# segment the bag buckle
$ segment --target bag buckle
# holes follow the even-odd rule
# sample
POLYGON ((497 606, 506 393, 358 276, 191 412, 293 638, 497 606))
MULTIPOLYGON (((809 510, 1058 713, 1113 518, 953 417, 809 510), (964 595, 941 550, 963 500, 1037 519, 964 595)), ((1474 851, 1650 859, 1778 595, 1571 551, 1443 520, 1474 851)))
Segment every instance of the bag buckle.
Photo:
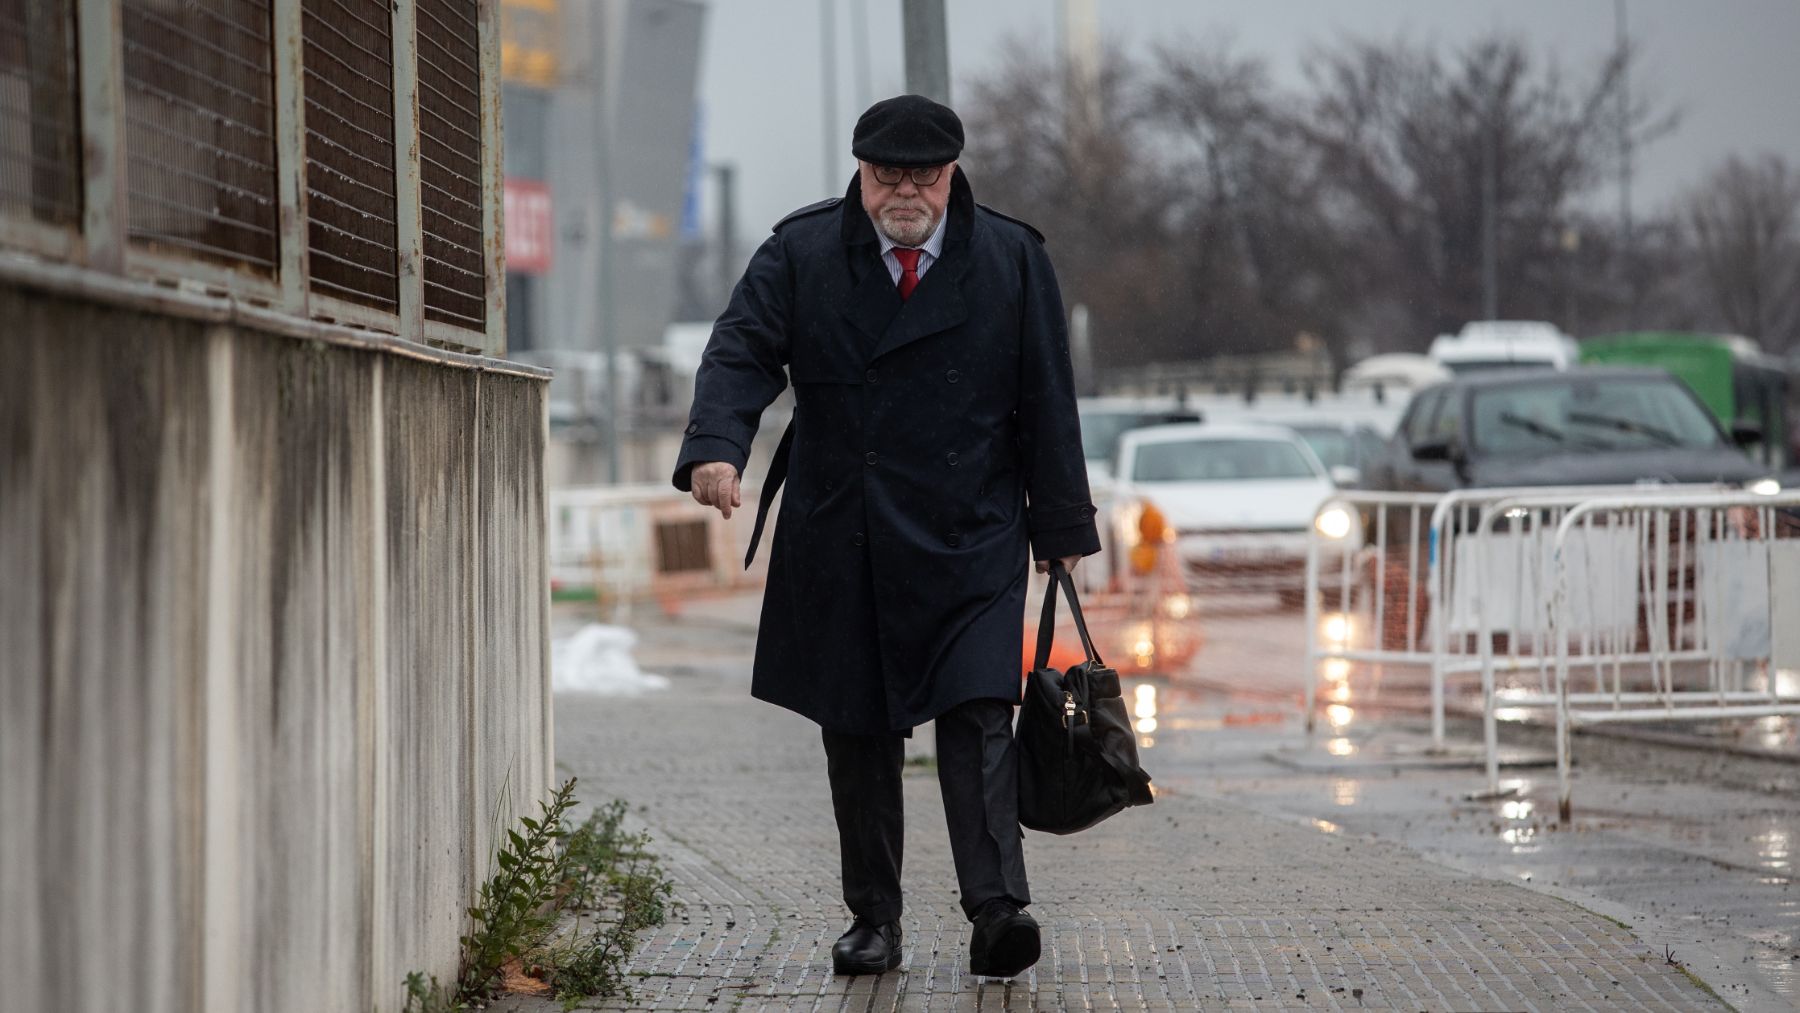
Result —
POLYGON ((1070 728, 1077 723, 1087 724, 1087 714, 1085 710, 1078 708, 1076 701, 1072 693, 1065 690, 1062 721, 1064 728, 1070 728))

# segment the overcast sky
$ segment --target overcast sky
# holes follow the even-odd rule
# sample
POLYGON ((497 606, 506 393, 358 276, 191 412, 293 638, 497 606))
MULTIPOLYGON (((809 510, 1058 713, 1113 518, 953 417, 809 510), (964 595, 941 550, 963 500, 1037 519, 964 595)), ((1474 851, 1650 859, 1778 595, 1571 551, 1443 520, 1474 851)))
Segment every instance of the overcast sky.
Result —
MULTIPOLYGON (((850 172, 849 133, 866 97, 877 99, 903 91, 899 0, 834 0, 838 33, 836 147, 843 153, 829 186, 826 181, 820 0, 711 0, 708 11, 700 81, 705 159, 738 166, 738 234, 750 242, 789 210, 841 192, 850 172), (856 7, 866 10, 868 66, 864 75, 851 34, 856 7)), ((1627 0, 1627 27, 1646 51, 1633 85, 1683 110, 1680 130, 1640 153, 1633 199, 1639 208, 1653 209, 1695 182, 1726 153, 1778 152, 1800 165, 1800 0, 1627 0)), ((1456 45, 1495 28, 1518 32, 1572 72, 1585 71, 1613 43, 1615 0, 1097 0, 1102 34, 1135 53, 1157 40, 1232 38, 1236 53, 1266 58, 1278 84, 1299 88, 1309 51, 1347 36, 1456 45)), ((953 106, 966 81, 989 70, 1001 41, 1013 35, 1047 50, 1057 45, 1058 0, 947 0, 953 106)), ((703 204, 711 228, 712 193, 703 204)))

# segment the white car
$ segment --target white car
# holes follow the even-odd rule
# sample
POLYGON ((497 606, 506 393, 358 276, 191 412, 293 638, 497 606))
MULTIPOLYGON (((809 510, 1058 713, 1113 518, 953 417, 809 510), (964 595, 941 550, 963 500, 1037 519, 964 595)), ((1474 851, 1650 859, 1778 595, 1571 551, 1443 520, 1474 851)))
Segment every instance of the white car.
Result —
POLYGON ((1325 466, 1299 436, 1284 427, 1252 424, 1202 423, 1147 427, 1121 436, 1117 468, 1124 507, 1114 512, 1115 538, 1127 548, 1141 539, 1143 503, 1157 508, 1193 590, 1256 593, 1276 592, 1290 604, 1301 600, 1310 531, 1315 528, 1331 545, 1332 559, 1361 545, 1361 527, 1352 511, 1342 506, 1317 512, 1336 489, 1325 466))
POLYGON ((1538 321, 1485 320, 1468 322, 1457 335, 1438 335, 1429 349, 1430 359, 1459 376, 1481 371, 1531 369, 1566 370, 1580 364, 1580 349, 1576 340, 1552 324, 1538 321))
POLYGON ((1092 397, 1078 399, 1078 413, 1090 485, 1097 487, 1109 484, 1113 477, 1113 460, 1120 436, 1133 429, 1149 425, 1202 421, 1202 415, 1188 406, 1185 401, 1174 398, 1092 397))

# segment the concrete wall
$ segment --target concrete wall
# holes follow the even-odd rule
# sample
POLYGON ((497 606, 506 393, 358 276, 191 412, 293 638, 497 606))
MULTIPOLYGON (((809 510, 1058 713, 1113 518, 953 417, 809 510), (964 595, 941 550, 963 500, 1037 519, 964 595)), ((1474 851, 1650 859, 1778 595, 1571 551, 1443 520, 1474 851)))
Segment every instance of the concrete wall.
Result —
POLYGON ((0 913, 0 1007, 24 1010, 248 1011, 399 1010, 407 970, 453 976, 464 910, 488 868, 492 834, 545 795, 551 772, 542 480, 543 380, 60 296, 0 282, 0 913))

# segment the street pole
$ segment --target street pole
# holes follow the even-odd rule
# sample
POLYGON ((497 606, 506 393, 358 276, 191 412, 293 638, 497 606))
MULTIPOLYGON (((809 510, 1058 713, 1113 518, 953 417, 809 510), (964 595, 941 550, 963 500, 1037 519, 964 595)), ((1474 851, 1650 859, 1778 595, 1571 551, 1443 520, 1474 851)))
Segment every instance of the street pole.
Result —
POLYGON ((723 306, 729 299, 734 283, 737 266, 735 262, 735 165, 724 162, 713 167, 718 183, 718 240, 719 248, 718 261, 719 305, 723 306))
POLYGON ((950 101, 946 21, 944 0, 902 0, 905 75, 907 91, 947 105, 950 101))
POLYGON ((870 63, 870 54, 867 19, 867 0, 850 0, 851 32, 854 57, 856 64, 855 74, 857 106, 858 111, 867 109, 872 103, 872 69, 870 63))
POLYGON ((1635 241, 1631 197, 1633 152, 1630 131, 1630 61, 1625 0, 1615 0, 1616 45, 1622 61, 1619 110, 1620 190, 1623 262, 1628 293, 1628 330, 1636 327, 1639 305, 1639 294, 1635 268, 1635 241))
POLYGON ((1066 133, 1071 144, 1077 146, 1087 143, 1101 122, 1100 71, 1100 40, 1096 0, 1061 0, 1062 53, 1064 65, 1066 133))
MULTIPOLYGON (((620 477, 620 416, 617 347, 617 318, 614 305, 615 228, 613 162, 610 155, 615 136, 614 97, 618 90, 610 86, 620 53, 615 41, 621 34, 617 22, 607 23, 604 31, 607 42, 602 53, 603 61, 593 71, 594 100, 598 117, 599 144, 597 154, 599 214, 597 244, 599 259, 597 283, 598 312, 597 321, 604 363, 606 424, 607 484, 617 485, 620 477)), ((616 16, 618 10, 603 8, 616 16)))
POLYGON ((1085 303, 1078 303, 1070 311, 1069 336, 1072 369, 1077 393, 1081 395, 1092 395, 1097 393, 1097 379, 1094 374, 1093 353, 1090 324, 1090 313, 1085 303))
POLYGON ((1490 96, 1489 106, 1490 114, 1484 129, 1482 187, 1482 279, 1484 320, 1498 320, 1497 235, 1497 117, 1494 113, 1495 100, 1490 96))
POLYGON ((824 193, 832 193, 838 189, 838 164, 841 157, 836 138, 838 119, 837 101, 838 77, 836 62, 836 28, 835 9, 837 0, 820 0, 820 31, 821 53, 823 137, 822 144, 824 183, 824 193))

